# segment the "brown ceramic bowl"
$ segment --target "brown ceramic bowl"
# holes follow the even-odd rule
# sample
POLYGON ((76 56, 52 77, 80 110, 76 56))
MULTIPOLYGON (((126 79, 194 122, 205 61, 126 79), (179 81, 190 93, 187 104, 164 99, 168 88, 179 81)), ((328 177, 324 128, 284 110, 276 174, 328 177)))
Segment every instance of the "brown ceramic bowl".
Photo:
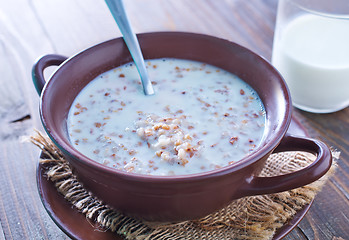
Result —
POLYGON ((180 176, 152 176, 123 172, 107 167, 88 158, 73 148, 68 138, 66 122, 67 114, 74 99, 84 86, 101 73, 131 61, 131 57, 122 38, 114 39, 94 46, 68 59, 57 55, 47 55, 38 60, 33 69, 33 79, 40 96, 40 113, 43 125, 51 139, 60 148, 84 186, 99 198, 115 208, 129 215, 149 220, 176 221, 199 218, 227 205, 230 201, 244 196, 273 193, 288 190, 308 184, 316 180, 326 173, 331 164, 331 156, 329 148, 323 143, 318 141, 286 134, 291 120, 291 102, 288 89, 279 73, 264 59, 245 48, 228 41, 205 35, 187 33, 165 32, 163 33, 148 33, 138 35, 144 57, 150 59, 167 57, 194 60, 214 65, 237 75, 249 84, 257 91, 265 106, 267 122, 264 141, 254 152, 234 164, 215 170, 203 173, 180 176), (270 153, 290 150, 302 150, 316 154, 317 158, 314 163, 299 171, 274 177, 257 177, 270 153), (42 75, 45 67, 60 65, 47 83, 42 75))

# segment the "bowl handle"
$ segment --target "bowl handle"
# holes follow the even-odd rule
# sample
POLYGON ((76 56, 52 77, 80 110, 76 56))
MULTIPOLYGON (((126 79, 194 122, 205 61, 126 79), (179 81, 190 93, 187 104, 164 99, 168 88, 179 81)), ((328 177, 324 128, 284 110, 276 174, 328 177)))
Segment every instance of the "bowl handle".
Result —
POLYGON ((317 155, 316 160, 305 168, 288 174, 270 177, 261 177, 253 176, 247 180, 247 184, 243 188, 243 195, 246 196, 258 195, 274 193, 285 191, 300 187, 311 183, 317 180, 327 172, 331 166, 332 162, 332 155, 330 150, 327 145, 320 141, 308 138, 289 135, 286 135, 278 146, 274 151, 274 153, 288 151, 303 151, 315 154, 317 155))
POLYGON ((42 57, 38 60, 36 62, 33 66, 32 71, 32 77, 34 85, 39 95, 40 95, 44 86, 46 82, 44 76, 44 71, 47 67, 54 66, 58 66, 64 62, 64 61, 68 58, 63 56, 55 54, 50 54, 42 57))

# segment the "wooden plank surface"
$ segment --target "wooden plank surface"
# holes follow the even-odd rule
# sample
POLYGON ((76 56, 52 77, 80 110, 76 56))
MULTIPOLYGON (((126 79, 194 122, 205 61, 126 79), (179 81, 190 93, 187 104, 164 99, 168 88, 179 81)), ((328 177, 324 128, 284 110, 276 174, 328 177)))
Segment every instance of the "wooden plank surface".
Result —
MULTIPOLYGON (((29 143, 23 142, 23 137, 32 134, 34 128, 42 130, 38 112, 38 96, 31 82, 31 67, 38 57, 45 54, 54 53, 70 56, 92 45, 116 37, 120 37, 120 33, 103 1, 89 0, 38 0, 32 1, 24 0, 0 1, 0 157, 0 239, 67 239, 68 237, 57 227, 46 213, 40 201, 36 186, 35 173, 38 160, 39 150, 29 143)), ((155 31, 184 31, 208 34, 236 42, 252 50, 270 60, 275 22, 277 4, 277 0, 136 0, 126 0, 125 5, 136 33, 155 31)), ((299 225, 286 239, 349 239, 349 108, 333 114, 311 114, 294 109, 294 114, 308 130, 311 136, 322 140, 341 153, 337 172, 317 197, 308 214, 299 225)))

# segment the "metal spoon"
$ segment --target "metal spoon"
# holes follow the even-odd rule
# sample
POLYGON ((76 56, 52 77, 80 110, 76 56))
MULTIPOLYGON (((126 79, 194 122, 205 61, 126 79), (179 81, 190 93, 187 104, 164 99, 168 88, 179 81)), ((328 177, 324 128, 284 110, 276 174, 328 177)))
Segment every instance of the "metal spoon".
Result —
POLYGON ((136 36, 133 31, 129 21, 126 14, 122 0, 105 0, 105 1, 117 24, 123 36, 125 42, 130 52, 139 73, 142 82, 143 88, 145 95, 150 95, 154 94, 154 91, 146 69, 143 56, 136 36))

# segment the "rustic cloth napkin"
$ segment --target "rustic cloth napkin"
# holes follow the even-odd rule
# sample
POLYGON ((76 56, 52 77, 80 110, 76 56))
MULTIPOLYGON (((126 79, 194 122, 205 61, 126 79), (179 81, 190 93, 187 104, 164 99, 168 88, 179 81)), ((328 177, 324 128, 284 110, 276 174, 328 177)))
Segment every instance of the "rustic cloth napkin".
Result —
MULTIPOLYGON (((143 240, 154 239, 160 240, 189 239, 272 239, 276 231, 290 220, 298 211, 311 202, 334 170, 335 163, 325 176, 313 183, 303 187, 281 193, 241 198, 232 202, 226 207, 203 218, 193 221, 186 221, 178 223, 154 223, 131 218, 113 209, 94 196, 84 188, 72 171, 69 165, 57 147, 49 139, 39 133, 30 140, 41 149, 46 157, 39 161, 44 166, 46 177, 54 183, 58 191, 77 209, 89 219, 99 225, 101 229, 107 229, 121 235, 127 239, 143 240)), ((301 152, 288 152, 270 155, 260 176, 273 176, 288 173, 305 167, 315 159, 313 155, 301 152)), ((338 159, 339 153, 333 151, 334 159, 338 159)))

